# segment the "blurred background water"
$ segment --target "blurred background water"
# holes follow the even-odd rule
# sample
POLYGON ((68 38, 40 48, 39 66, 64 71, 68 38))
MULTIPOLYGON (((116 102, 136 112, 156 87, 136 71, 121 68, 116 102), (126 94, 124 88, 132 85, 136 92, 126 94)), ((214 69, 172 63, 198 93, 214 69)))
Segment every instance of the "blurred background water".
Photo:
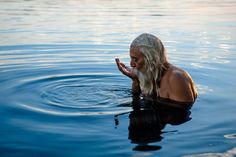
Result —
POLYGON ((236 106, 236 82, 236 1, 232 0, 191 0, 147 0, 143 1, 133 0, 69 0, 65 1, 59 0, 18 0, 0 0, 0 124, 0 156, 120 156, 236 156, 236 106), (137 145, 129 137, 129 130, 132 98, 130 80, 122 75, 117 69, 114 60, 117 56, 125 63, 129 64, 129 44, 137 36, 144 32, 155 34, 162 40, 168 52, 169 61, 189 72, 197 85, 199 93, 197 100, 191 110, 191 120, 181 125, 166 125, 159 140, 150 144, 157 149, 150 151, 137 151, 137 145))

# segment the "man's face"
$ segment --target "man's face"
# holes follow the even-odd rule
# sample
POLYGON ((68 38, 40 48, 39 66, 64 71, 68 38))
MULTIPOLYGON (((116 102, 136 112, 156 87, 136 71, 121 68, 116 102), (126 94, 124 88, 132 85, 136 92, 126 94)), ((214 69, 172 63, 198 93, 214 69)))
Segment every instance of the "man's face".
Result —
POLYGON ((131 58, 130 62, 130 66, 133 68, 134 68, 143 73, 145 72, 144 61, 144 57, 142 53, 140 52, 138 48, 133 48, 131 49, 130 50, 130 58, 131 58))

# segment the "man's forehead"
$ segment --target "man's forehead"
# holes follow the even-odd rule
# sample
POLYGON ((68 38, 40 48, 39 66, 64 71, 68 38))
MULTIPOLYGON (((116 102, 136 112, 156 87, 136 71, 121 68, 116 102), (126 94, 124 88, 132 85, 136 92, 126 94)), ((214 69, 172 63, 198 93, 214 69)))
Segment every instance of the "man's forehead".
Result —
POLYGON ((130 56, 143 56, 140 50, 140 48, 131 48, 130 51, 130 56))

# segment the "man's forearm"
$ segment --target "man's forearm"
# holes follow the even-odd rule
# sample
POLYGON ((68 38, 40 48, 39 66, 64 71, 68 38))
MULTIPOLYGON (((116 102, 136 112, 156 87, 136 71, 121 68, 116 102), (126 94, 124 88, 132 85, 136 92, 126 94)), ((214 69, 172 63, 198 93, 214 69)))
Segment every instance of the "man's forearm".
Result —
POLYGON ((140 84, 139 86, 139 81, 135 79, 134 79, 132 83, 132 93, 136 95, 140 94, 141 93, 140 84))

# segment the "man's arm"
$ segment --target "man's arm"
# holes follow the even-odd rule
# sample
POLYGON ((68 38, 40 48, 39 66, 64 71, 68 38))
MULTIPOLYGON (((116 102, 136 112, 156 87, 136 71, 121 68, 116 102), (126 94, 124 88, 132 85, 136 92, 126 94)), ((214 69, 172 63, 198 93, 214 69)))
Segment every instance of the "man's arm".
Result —
POLYGON ((141 94, 141 90, 140 87, 139 82, 136 78, 134 81, 133 79, 132 86, 132 92, 134 95, 138 95, 141 94))

